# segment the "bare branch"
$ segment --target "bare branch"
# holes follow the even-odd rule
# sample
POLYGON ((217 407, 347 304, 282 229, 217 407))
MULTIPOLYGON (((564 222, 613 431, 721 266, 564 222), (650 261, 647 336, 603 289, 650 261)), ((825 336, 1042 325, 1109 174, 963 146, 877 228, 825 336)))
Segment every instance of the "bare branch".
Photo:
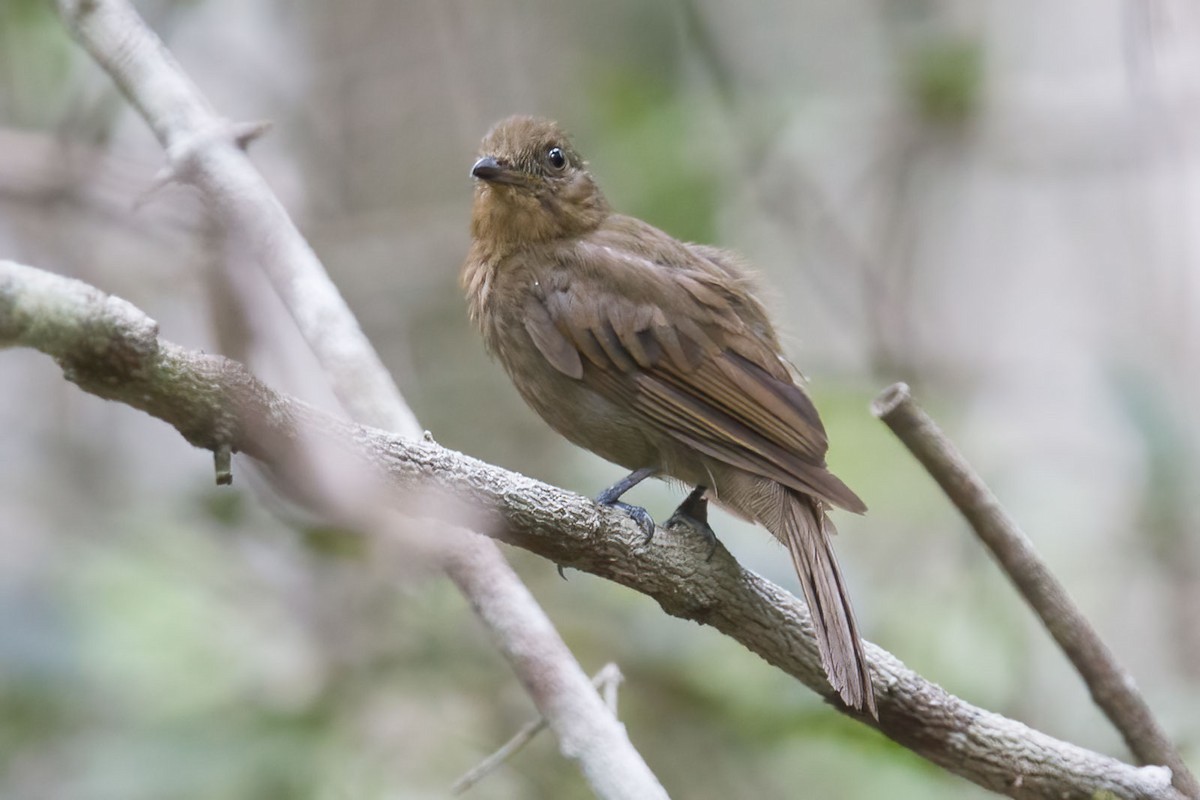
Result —
MULTIPOLYGON (((33 346, 62 364, 65 376, 89 392, 139 408, 175 426, 191 443, 204 448, 223 442, 258 459, 277 474, 287 475, 289 445, 314 436, 333 442, 388 481, 400 500, 431 491, 460 502, 420 503, 419 512, 457 524, 465 501, 489 523, 483 530, 551 560, 618 582, 655 599, 667 613, 714 627, 822 695, 846 714, 823 675, 806 607, 788 593, 737 564, 722 547, 708 563, 706 545, 685 533, 660 528, 650 544, 627 516, 575 495, 421 440, 414 441, 332 417, 269 389, 233 361, 188 351, 155 338, 155 325, 130 305, 80 283, 8 262, 0 262, 0 345, 33 346)), ((1180 800, 1167 767, 1135 767, 1037 732, 1020 723, 973 706, 926 681, 880 647, 866 643, 880 709, 879 730, 933 762, 984 787, 1017 798, 1090 798, 1102 796, 1180 800)))
MULTIPOLYGON (((539 733, 548 726, 545 717, 539 717, 522 726, 505 744, 455 781, 451 788, 452 794, 461 795, 471 788, 519 751, 539 733)), ((615 664, 609 663, 594 676, 592 682, 605 698, 606 707, 616 716, 615 696, 616 687, 623 678, 615 664)))
POLYGON ((451 793, 457 796, 465 793, 520 750, 548 725, 543 717, 539 717, 522 726, 505 744, 455 781, 451 788, 451 793))
POLYGON ((1120 664, 1025 535, 951 441, 916 402, 905 384, 895 384, 883 392, 873 404, 873 412, 890 427, 934 478, 965 517, 1086 682, 1093 699, 1120 732, 1134 756, 1143 764, 1162 764, 1172 768, 1174 786, 1189 797, 1200 798, 1200 786, 1144 700, 1132 676, 1120 664))
MULTIPOLYGON (((167 175, 197 186, 231 246, 263 268, 328 377, 336 396, 354 419, 419 439, 422 429, 332 281, 271 190, 246 157, 245 146, 266 129, 259 123, 233 123, 218 116, 161 42, 125 0, 57 0, 58 11, 65 23, 147 121, 168 154, 167 175)), ((596 794, 606 798, 666 798, 666 793, 631 744, 622 727, 604 707, 579 666, 547 618, 494 545, 484 540, 464 539, 457 557, 446 564, 448 575, 468 597, 558 737, 563 754, 577 761, 596 794), (520 631, 523 650, 510 639, 520 631)))
POLYGON ((328 275, 269 187, 248 160, 239 142, 250 127, 219 117, 160 40, 145 25, 134 9, 124 0, 58 0, 58 12, 77 39, 113 79, 121 91, 147 121, 168 155, 167 171, 176 179, 190 182, 199 189, 225 230, 268 274, 324 368, 340 401, 354 418, 417 437, 422 430, 328 275))
POLYGON ((578 762, 589 784, 599 796, 607 798, 667 798, 666 793, 640 758, 633 764, 627 754, 606 744, 607 739, 622 739, 632 752, 624 728, 589 682, 587 693, 562 690, 578 678, 579 666, 528 590, 517 580, 510 585, 496 584, 492 549, 459 547, 452 556, 449 573, 492 632, 497 645, 513 665, 542 715, 557 736, 562 754, 578 762))

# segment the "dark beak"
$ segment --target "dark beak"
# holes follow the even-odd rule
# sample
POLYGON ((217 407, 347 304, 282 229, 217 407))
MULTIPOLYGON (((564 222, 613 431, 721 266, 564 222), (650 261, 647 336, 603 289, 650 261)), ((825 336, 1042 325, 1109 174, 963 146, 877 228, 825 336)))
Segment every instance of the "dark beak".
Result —
POLYGON ((473 177, 493 183, 512 185, 520 185, 525 182, 521 173, 508 166, 503 165, 491 156, 486 156, 479 159, 472 167, 471 173, 473 177))

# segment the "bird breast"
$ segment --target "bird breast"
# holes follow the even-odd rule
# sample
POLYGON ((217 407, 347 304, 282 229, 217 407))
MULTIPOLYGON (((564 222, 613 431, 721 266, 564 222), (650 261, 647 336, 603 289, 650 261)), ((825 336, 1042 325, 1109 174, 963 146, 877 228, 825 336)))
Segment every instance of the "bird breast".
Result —
POLYGON ((554 430, 575 444, 632 470, 661 464, 660 448, 629 410, 615 404, 588 386, 586 379, 569 376, 553 366, 538 348, 527 329, 524 316, 531 302, 541 302, 543 277, 538 271, 511 264, 501 264, 495 271, 486 292, 479 300, 480 313, 478 320, 489 349, 501 363, 526 403, 554 430))

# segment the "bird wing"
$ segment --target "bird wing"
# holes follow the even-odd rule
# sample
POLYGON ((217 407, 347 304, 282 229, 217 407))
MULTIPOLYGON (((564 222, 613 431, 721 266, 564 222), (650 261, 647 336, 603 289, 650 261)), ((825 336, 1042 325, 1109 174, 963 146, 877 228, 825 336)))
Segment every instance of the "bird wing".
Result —
POLYGON ((559 371, 585 382, 591 389, 640 415, 645 422, 705 455, 861 513, 866 505, 825 467, 827 437, 815 407, 778 353, 778 345, 763 308, 740 283, 746 279, 714 250, 682 244, 646 224, 624 217, 626 225, 638 225, 639 252, 618 246, 629 241, 628 231, 600 231, 570 245, 570 253, 558 253, 537 283, 523 321, 538 351, 559 371))

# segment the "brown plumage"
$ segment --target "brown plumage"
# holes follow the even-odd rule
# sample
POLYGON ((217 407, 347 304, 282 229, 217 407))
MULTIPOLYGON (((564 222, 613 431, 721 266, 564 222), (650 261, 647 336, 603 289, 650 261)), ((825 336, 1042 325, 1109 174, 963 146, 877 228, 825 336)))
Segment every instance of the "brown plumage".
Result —
POLYGON ((462 273, 472 319, 480 326, 488 350, 500 360, 523 397, 560 435, 635 473, 600 496, 601 501, 627 509, 651 533, 653 524, 643 510, 619 502, 619 494, 650 473, 699 487, 676 515, 705 532, 703 493, 734 513, 762 524, 787 546, 810 609, 823 664, 832 685, 849 706, 877 714, 869 673, 847 592, 831 546, 826 508, 833 505, 861 514, 866 505, 825 466, 826 435, 816 410, 781 354, 776 334, 745 270, 733 255, 707 246, 683 243, 637 219, 613 213, 568 138, 552 121, 517 116, 501 121, 486 136, 472 174, 477 178, 472 219, 472 246, 462 273))

